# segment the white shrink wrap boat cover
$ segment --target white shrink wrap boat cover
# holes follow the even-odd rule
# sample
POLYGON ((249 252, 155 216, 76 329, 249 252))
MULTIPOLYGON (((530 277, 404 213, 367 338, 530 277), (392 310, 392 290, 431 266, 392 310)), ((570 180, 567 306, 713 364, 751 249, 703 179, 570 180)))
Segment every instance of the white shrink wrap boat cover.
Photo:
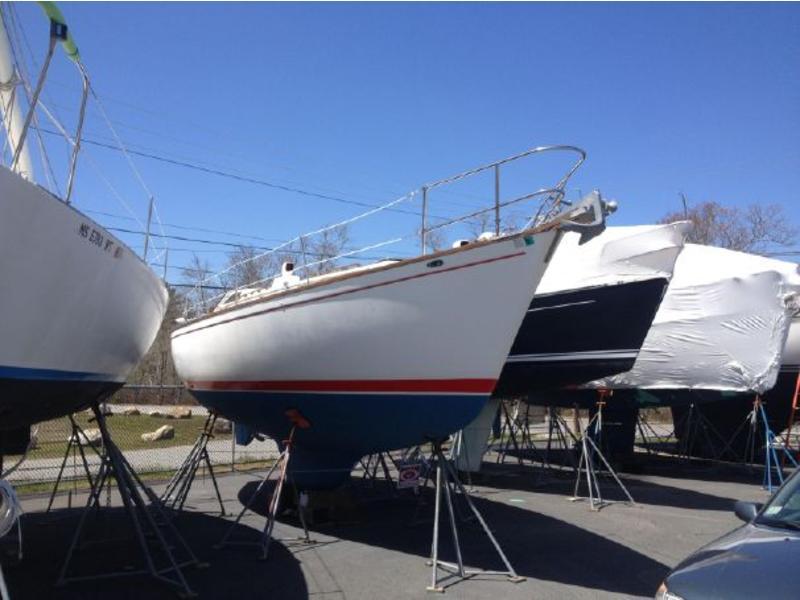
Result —
POLYGON ((586 388, 696 389, 762 393, 775 385, 790 323, 800 307, 800 274, 796 264, 714 247, 686 244, 676 264, 674 276, 631 371, 590 383, 586 388))
MULTIPOLYGON (((563 236, 537 289, 535 295, 561 292, 569 290, 620 284, 663 277, 668 279, 672 277, 677 258, 683 247, 691 223, 683 221, 669 224, 607 227, 602 233, 583 244, 579 244, 580 234, 569 232, 563 236)), ((458 469, 462 471, 479 472, 482 459, 486 451, 489 433, 499 406, 499 400, 493 398, 474 421, 464 428, 454 450, 458 469)))
POLYGON ((536 291, 536 295, 552 293, 567 290, 625 283, 662 277, 671 278, 677 255, 681 252, 690 223, 683 221, 669 224, 608 227, 599 235, 583 244, 579 244, 580 234, 570 232, 564 235, 536 291))

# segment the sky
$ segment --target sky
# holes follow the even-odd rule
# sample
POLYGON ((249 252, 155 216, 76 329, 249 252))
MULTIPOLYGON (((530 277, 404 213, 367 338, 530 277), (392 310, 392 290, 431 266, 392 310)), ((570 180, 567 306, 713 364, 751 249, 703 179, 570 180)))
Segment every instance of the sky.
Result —
MULTIPOLYGON (((385 203, 428 182, 544 144, 571 144, 585 149, 589 157, 568 185, 571 198, 596 188, 621 206, 610 224, 645 224, 681 208, 679 191, 692 203, 713 200, 725 204, 780 203, 791 222, 800 223, 800 5, 760 3, 590 3, 280 4, 224 3, 62 3, 62 9, 103 106, 120 138, 129 149, 346 201, 333 200, 241 181, 136 155, 131 157, 146 186, 140 184, 121 153, 86 142, 80 164, 74 204, 107 226, 138 228, 120 199, 144 222, 151 192, 168 235, 269 246, 306 231, 356 215, 370 205, 385 203)), ((43 99, 71 130, 77 116, 79 79, 64 56, 55 57, 43 99)), ((172 239, 167 280, 181 281, 180 269, 195 251, 215 268, 224 264, 226 247, 172 239)), ((46 49, 48 25, 35 4, 15 5, 19 22, 38 62, 46 49)), ((114 142, 96 104, 90 104, 84 137, 103 143, 114 142)), ((554 185, 568 164, 544 159, 537 187, 554 185)), ((48 138, 57 175, 63 175, 67 147, 48 138)), ((142 235, 118 233, 137 250, 142 248, 142 235)), ((442 197, 442 210, 458 205, 454 195, 442 197)), ((372 233, 387 235, 382 222, 372 233)))

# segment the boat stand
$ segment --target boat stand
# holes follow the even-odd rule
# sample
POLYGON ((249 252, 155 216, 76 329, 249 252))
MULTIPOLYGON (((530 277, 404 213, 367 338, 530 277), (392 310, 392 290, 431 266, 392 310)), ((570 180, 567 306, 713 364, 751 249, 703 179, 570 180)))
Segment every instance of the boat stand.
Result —
POLYGON ((779 451, 784 462, 788 460, 795 469, 799 465, 785 441, 778 441, 769 424, 764 403, 757 394, 753 403, 753 407, 745 421, 749 426, 746 448, 746 461, 750 464, 755 463, 756 454, 759 444, 757 440, 761 437, 764 445, 764 470, 762 482, 762 488, 770 493, 784 482, 783 464, 778 457, 779 451), (773 469, 775 474, 775 480, 773 483, 773 469))
POLYGON ((548 437, 543 460, 543 467, 550 469, 553 467, 550 457, 554 439, 562 450, 569 458, 569 468, 575 473, 577 469, 577 465, 573 454, 570 450, 581 442, 571 431, 563 417, 559 415, 556 408, 552 406, 548 408, 548 437), (570 446, 570 439, 572 443, 570 446))
MULTIPOLYGON (((289 437, 284 442, 284 449, 269 470, 241 510, 219 543, 215 545, 215 549, 219 549, 229 546, 257 546, 260 551, 260 560, 267 560, 275 523, 279 510, 284 484, 287 479, 287 472, 292 450, 295 427, 291 429, 289 437), (268 504, 267 522, 261 535, 258 540, 231 540, 232 535, 247 511, 252 509, 272 475, 276 471, 280 472, 268 504)), ((306 545, 316 543, 310 537, 305 517, 305 509, 307 502, 307 497, 304 492, 298 495, 298 516, 304 531, 304 537, 278 541, 299 541, 306 545)))
POLYGON ((376 489, 382 482, 387 492, 387 497, 397 497, 397 492, 396 485, 387 461, 387 456, 394 466, 394 460, 390 453, 379 452, 362 457, 358 462, 362 469, 361 479, 353 486, 357 489, 376 489), (379 479, 378 472, 379 467, 383 474, 383 480, 379 479))
POLYGON ((174 588, 180 597, 196 597, 185 578, 182 570, 188 566, 203 567, 208 566, 199 561, 166 514, 158 498, 152 490, 143 483, 110 436, 106 422, 106 417, 95 403, 92 407, 102 438, 104 450, 100 467, 71 543, 55 586, 63 586, 69 583, 143 574, 151 577, 174 588), (128 569, 91 575, 70 575, 70 566, 79 545, 87 544, 88 540, 82 540, 82 534, 88 518, 93 509, 100 510, 100 495, 105 485, 110 483, 110 479, 114 480, 144 559, 145 567, 137 571, 128 569), (166 559, 166 566, 158 566, 154 557, 154 550, 166 559), (175 546, 186 555, 186 559, 179 563, 174 550, 175 546), (144 492, 151 505, 146 505, 140 490, 144 492), (167 540, 165 533, 171 534, 171 541, 167 540))
POLYGON ((204 463, 210 476, 220 508, 219 516, 225 516, 226 512, 207 447, 209 441, 214 438, 213 431, 217 418, 216 413, 209 413, 205 422, 204 427, 186 458, 169 482, 160 499, 165 507, 178 511, 182 511, 198 470, 204 463))
MULTIPOLYGON (((67 444, 54 486, 51 493, 45 513, 49 513, 52 507, 64 475, 70 455, 72 453, 73 463, 73 475, 77 470, 77 458, 79 453, 84 472, 91 490, 94 486, 94 482, 84 448, 84 444, 82 440, 88 440, 83 430, 76 422, 73 415, 69 415, 69 419, 72 432, 67 444)), ((73 479, 73 488, 68 491, 68 508, 72 508, 72 498, 73 492, 77 493, 77 479, 73 479)), ((104 456, 90 443, 87 444, 97 455, 102 462, 104 456)))
POLYGON ((544 462, 533 440, 530 430, 529 406, 526 402, 524 414, 520 414, 522 401, 517 401, 513 415, 508 411, 507 403, 500 401, 500 409, 504 424, 501 430, 501 445, 498 451, 497 464, 504 464, 507 456, 513 447, 513 455, 517 457, 518 466, 524 466, 524 461, 526 457, 534 464, 538 462, 544 462))
POLYGON ((429 592, 443 593, 446 589, 442 584, 448 577, 439 579, 439 569, 443 570, 451 576, 463 580, 475 575, 499 575, 507 577, 510 582, 517 583, 526 580, 515 572, 497 541, 459 479, 456 471, 452 464, 445 456, 442 450, 442 441, 433 442, 433 452, 436 462, 435 499, 431 558, 428 564, 431 566, 431 585, 426 588, 429 592), (490 571, 466 569, 463 563, 452 496, 456 492, 460 493, 474 516, 491 542, 506 568, 506 571, 490 571), (457 563, 446 562, 439 559, 439 527, 441 511, 442 495, 444 495, 446 503, 457 563))
POLYGON ((638 409, 636 419, 636 425, 641 443, 644 447, 648 455, 658 454, 660 446, 674 437, 674 433, 666 436, 660 435, 644 414, 642 409, 638 409), (653 447, 654 443, 657 446, 653 447))
MULTIPOLYGON (((592 511, 597 511, 615 502, 603 500, 599 484, 598 476, 601 472, 593 457, 597 457, 612 477, 628 499, 628 504, 635 506, 635 502, 628 490, 604 456, 600 448, 603 443, 596 443, 594 438, 601 440, 602 433, 604 400, 598 400, 597 405, 597 411, 590 421, 582 434, 581 443, 581 456, 579 461, 573 495, 569 500, 573 501, 588 500, 592 511), (579 496, 579 490, 584 472, 588 491, 588 497, 579 496)), ((601 393, 601 398, 605 397, 601 393)))
MULTIPOLYGON (((692 402, 684 419, 686 433, 682 440, 680 438, 676 449, 678 456, 689 462, 693 457, 692 452, 698 439, 702 437, 705 441, 708 449, 713 453, 712 460, 723 460, 726 453, 730 454, 734 462, 738 462, 740 458, 731 448, 731 442, 738 434, 739 430, 735 432, 730 441, 726 441, 713 424, 705 415, 696 403, 692 402)), ((677 437, 677 425, 676 423, 674 437, 677 437)))
MULTIPOLYGON (((795 446, 797 441, 797 436, 794 432, 796 421, 796 417, 800 408, 800 372, 798 372, 796 380, 794 394, 793 393, 791 408, 786 430, 786 437, 784 441, 786 447, 792 452, 792 437, 795 436, 795 446)), ((798 458, 800 453, 796 449, 793 451, 795 458, 798 458)), ((785 466, 785 458, 782 458, 781 466, 785 466)))

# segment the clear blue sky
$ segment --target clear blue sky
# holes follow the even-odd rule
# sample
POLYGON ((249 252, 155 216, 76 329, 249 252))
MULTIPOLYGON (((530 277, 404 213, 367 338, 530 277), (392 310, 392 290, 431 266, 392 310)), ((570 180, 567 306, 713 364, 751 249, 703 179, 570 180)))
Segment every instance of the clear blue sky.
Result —
MULTIPOLYGON (((795 223, 800 222, 800 5, 794 4, 253 4, 63 3, 62 8, 98 90, 121 136, 132 147, 302 188, 372 203, 383 202, 420 184, 539 144, 570 143, 586 148, 590 157, 571 183, 572 190, 598 188, 621 203, 614 224, 647 223, 679 207, 679 189, 692 201, 714 200, 729 204, 780 202, 795 223)), ((272 190, 139 158, 135 160, 156 195, 163 221, 279 240, 359 211, 357 207, 272 190)), ((90 147, 89 152, 143 218, 145 199, 117 153, 90 147)), ((125 214, 84 161, 75 203, 83 208, 125 214)), ((69 123, 75 113, 75 73, 58 57, 47 96, 69 123)), ((31 43, 41 56, 48 27, 35 5, 16 7, 31 43)), ((96 112, 91 113, 86 135, 95 139, 109 138, 96 112)), ((168 229, 169 233, 236 241, 229 237, 168 229)), ((131 226, 121 219, 97 217, 107 225, 131 226)), ((170 256, 176 266, 189 254, 178 250, 170 256)), ((214 248, 173 241, 173 248, 214 248)), ((219 265, 222 255, 207 251, 204 256, 219 265)))

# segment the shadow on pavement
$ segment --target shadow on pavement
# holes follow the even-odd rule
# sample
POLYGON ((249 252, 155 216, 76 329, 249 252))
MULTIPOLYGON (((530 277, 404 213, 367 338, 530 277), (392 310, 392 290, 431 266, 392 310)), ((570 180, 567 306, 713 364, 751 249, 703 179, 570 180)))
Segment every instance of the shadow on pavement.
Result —
MULTIPOLYGON (((528 465, 521 468, 518 464, 484 464, 479 481, 495 488, 524 491, 568 497, 573 495, 575 483, 575 475, 570 471, 556 471, 528 465)), ((731 498, 713 495, 694 490, 671 486, 630 477, 620 474, 620 478, 636 502, 649 505, 698 510, 732 511, 737 498, 731 498)), ((613 501, 623 501, 628 499, 610 475, 604 474, 598 477, 602 498, 613 501)), ((588 492, 584 473, 578 494, 585 497, 588 492)))
MULTIPOLYGON (((199 598, 276 599, 308 599, 308 589, 299 563, 283 545, 276 543, 271 546, 269 562, 258 562, 252 548, 214 550, 212 546, 220 540, 230 525, 230 521, 200 513, 185 512, 178 517, 176 524, 199 560, 210 564, 206 569, 187 567, 184 571, 186 579, 199 598)), ((146 576, 133 576, 72 583, 62 588, 54 588, 82 509, 72 509, 43 513, 23 514, 24 559, 20 564, 10 564, 5 560, 3 567, 11 597, 16 600, 52 598, 57 599, 97 599, 101 598, 128 599, 176 599, 173 589, 146 576)), ((99 573, 104 568, 116 571, 127 565, 138 567, 143 564, 142 555, 120 508, 101 510, 96 527, 91 530, 89 539, 112 538, 116 540, 86 546, 77 557, 75 574, 99 573)), ((240 526, 234 535, 240 537, 256 536, 257 532, 247 526, 240 526)))
MULTIPOLYGON (((488 523, 518 574, 531 579, 551 581, 621 594, 652 596, 669 567, 623 545, 564 521, 521 508, 473 496, 473 501, 488 523)), ((424 503, 419 512, 420 522, 412 524, 418 500, 409 495, 359 504, 357 523, 310 526, 311 530, 341 539, 402 553, 416 555, 425 560, 430 556, 434 491, 425 488, 420 495, 424 503)), ((484 569, 501 569, 502 565, 482 530, 473 522, 462 522, 459 531, 462 551, 466 566, 484 569)), ((440 558, 451 561, 455 559, 451 544, 450 532, 444 511, 440 539, 440 558)), ((250 498, 259 482, 250 482, 239 491, 240 501, 250 498)), ((266 507, 269 491, 264 489, 264 498, 257 499, 253 506, 266 507)), ((459 500, 459 508, 464 515, 468 509, 459 500)), ((296 521, 287 518, 286 522, 297 525, 296 521)))

